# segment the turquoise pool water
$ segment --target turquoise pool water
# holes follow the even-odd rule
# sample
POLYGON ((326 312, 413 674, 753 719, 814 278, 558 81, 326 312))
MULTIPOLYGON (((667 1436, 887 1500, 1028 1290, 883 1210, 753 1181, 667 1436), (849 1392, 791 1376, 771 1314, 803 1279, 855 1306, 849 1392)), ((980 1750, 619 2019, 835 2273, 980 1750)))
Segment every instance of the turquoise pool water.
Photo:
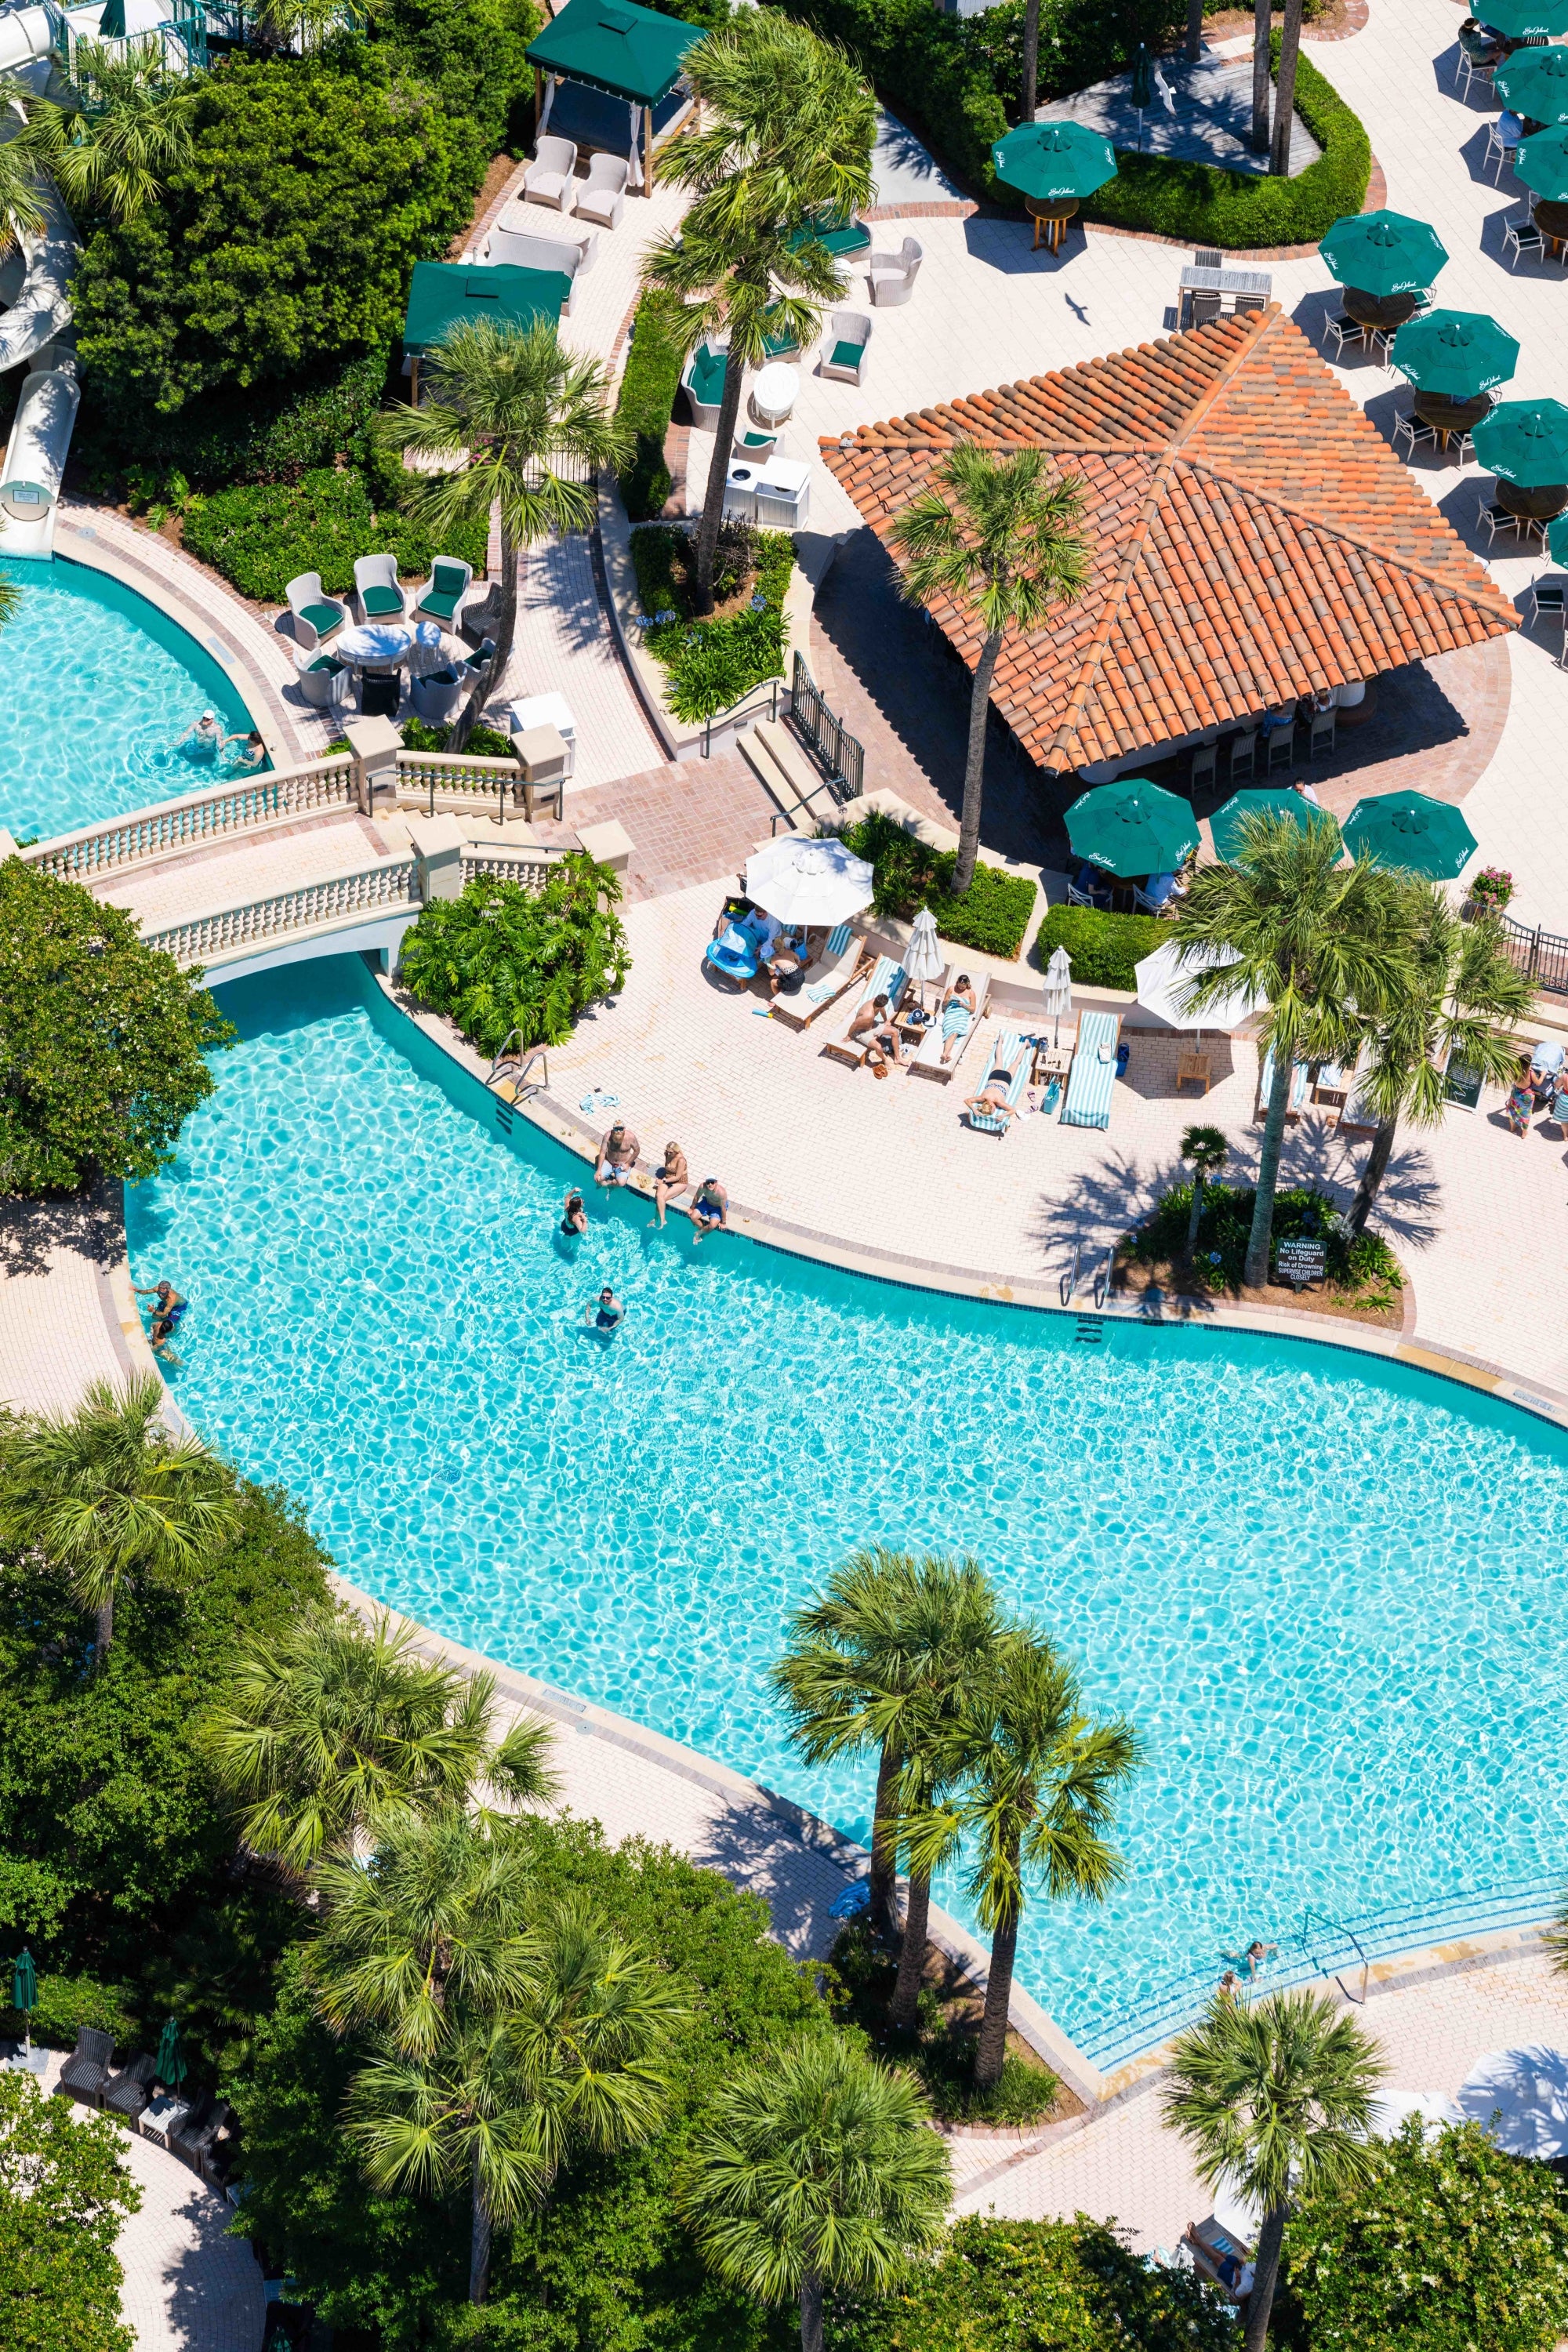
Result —
POLYGON ((485 1097, 381 1000, 358 962, 338 959, 222 990, 241 1034, 170 1175, 129 1197, 135 1278, 172 1275, 193 1298, 175 1388, 192 1420, 254 1475, 285 1482, 354 1581, 455 1636, 721 1758, 863 1834, 870 1774, 806 1770, 793 1758, 763 1683, 788 1611, 858 1541, 971 1549, 1077 1655, 1095 1699, 1138 1720, 1152 1757, 1123 1818, 1131 1879, 1104 1910, 1032 1905, 1019 1957, 1026 1983, 1102 2061, 1142 2042, 1254 1934, 1323 1956, 1323 1922, 1299 1935, 1303 1911, 1361 1921, 1368 1947, 1422 1941, 1420 1919, 1536 1906, 1568 1864, 1563 1698, 1568 1670, 1563 1439, 1547 1424, 1419 1372, 1240 1335, 1111 1326, 1100 1347, 1076 1345, 1073 1320, 932 1297, 807 1265, 731 1237, 693 1248, 689 1226, 652 1233, 646 1207, 594 1205, 588 1238, 566 1244, 555 1229, 575 1163, 521 1123, 508 1143, 485 1097), (606 1277, 628 1302, 627 1324, 606 1349, 581 1326, 583 1305, 606 1277))
POLYGON ((209 784, 218 778, 212 758, 174 747, 205 708, 216 710, 228 733, 250 727, 245 704, 215 656, 134 592, 88 566, 58 558, 52 563, 0 562, 0 575, 22 589, 22 604, 0 636, 5 690, 0 696, 0 824, 17 836, 50 836, 209 784))

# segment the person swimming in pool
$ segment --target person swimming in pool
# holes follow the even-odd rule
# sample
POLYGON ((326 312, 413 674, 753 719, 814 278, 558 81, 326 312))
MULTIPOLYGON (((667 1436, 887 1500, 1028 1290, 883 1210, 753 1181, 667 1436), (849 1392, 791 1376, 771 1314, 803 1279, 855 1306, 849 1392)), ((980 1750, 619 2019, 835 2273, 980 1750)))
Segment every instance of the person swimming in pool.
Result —
POLYGON ((587 1220, 582 1192, 573 1187, 566 1198, 560 1227, 562 1234, 567 1236, 586 1234, 587 1220))
POLYGON ((254 772, 263 765, 266 756, 265 745, 260 731, 253 729, 226 736, 222 748, 231 772, 243 773, 254 772))
POLYGON ((590 1302, 584 1311, 584 1320, 591 1323, 596 1330, 607 1337, 619 1328, 625 1318, 625 1308, 616 1297, 611 1286, 605 1284, 600 1291, 597 1300, 590 1302))
POLYGON ((137 1296, 154 1297, 159 1303, 153 1311, 148 1332, 149 1342, 154 1354, 165 1352, 187 1309, 189 1302, 166 1280, 160 1280, 154 1286, 132 1286, 137 1296))
POLYGON ((206 709, 178 740, 175 749, 190 746, 191 756, 216 759, 224 741, 224 728, 214 711, 206 709))
POLYGON ((700 1242, 706 1233, 728 1230, 728 1195, 717 1179, 709 1178, 702 1181, 690 1206, 684 1211, 693 1223, 695 1239, 700 1242))

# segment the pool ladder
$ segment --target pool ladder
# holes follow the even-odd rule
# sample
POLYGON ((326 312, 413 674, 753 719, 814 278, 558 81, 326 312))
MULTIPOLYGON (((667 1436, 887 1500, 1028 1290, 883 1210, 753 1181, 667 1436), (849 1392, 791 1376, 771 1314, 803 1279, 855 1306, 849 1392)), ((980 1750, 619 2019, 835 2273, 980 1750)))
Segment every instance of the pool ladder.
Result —
POLYGON ((498 1127, 509 1136, 513 1130, 516 1105, 530 1093, 548 1087, 550 1082, 546 1053, 542 1046, 522 1049, 521 1029, 513 1027, 495 1057, 485 1082, 494 1097, 498 1127), (542 1077, 532 1076, 536 1064, 542 1066, 542 1077))
MULTIPOLYGON (((1302 1952, 1322 1977, 1331 1976, 1348 2002, 1357 2005, 1363 2004, 1367 1994, 1370 1968, 1368 1958, 1352 1927, 1327 1913, 1308 1907, 1304 1913, 1297 1937, 1302 1952), (1352 1991, 1339 1970, 1319 1957, 1319 1943, 1331 1949, 1335 1939, 1351 1945, 1360 1964, 1360 1990, 1352 1991)), ((1347 1973, 1355 1974, 1354 1967, 1347 1964, 1347 1973)))
MULTIPOLYGON (((1115 1248, 1113 1244, 1107 1248, 1096 1265, 1092 1279, 1092 1293, 1095 1307, 1100 1309, 1109 1292, 1114 1265, 1115 1248)), ((1070 1269, 1061 1276, 1060 1294, 1063 1307, 1070 1307, 1080 1286, 1084 1244, 1075 1242, 1070 1269)), ((1087 1337, 1084 1327, 1089 1318, 1080 1317, 1079 1339, 1087 1337)), ((1100 1326, 1093 1326, 1096 1339, 1100 1337, 1100 1326)))

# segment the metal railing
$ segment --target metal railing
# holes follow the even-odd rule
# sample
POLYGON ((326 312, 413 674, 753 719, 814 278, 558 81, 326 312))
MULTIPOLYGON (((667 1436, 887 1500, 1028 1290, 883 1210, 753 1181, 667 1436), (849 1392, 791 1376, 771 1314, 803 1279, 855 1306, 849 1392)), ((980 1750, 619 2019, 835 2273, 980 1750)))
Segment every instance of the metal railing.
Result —
POLYGON ((715 728, 723 729, 741 719, 753 703, 760 713, 764 697, 767 702, 769 720, 776 720, 779 708, 779 696, 783 682, 782 677, 775 677, 752 688, 726 709, 710 714, 705 724, 701 740, 701 755, 705 760, 710 756, 712 733, 715 728))
POLYGON ((794 656, 790 716, 797 734, 822 767, 836 799, 842 803, 858 798, 864 790, 864 748, 847 730, 822 697, 797 650, 794 656))
POLYGON ((22 860, 56 877, 84 881, 180 849, 199 846, 287 818, 353 803, 354 762, 351 755, 341 754, 294 768, 267 772, 213 790, 160 803, 35 845, 19 852, 22 860))
POLYGON ((548 1089, 550 1083, 546 1048, 542 1044, 525 1048, 521 1043, 521 1030, 515 1027, 509 1034, 493 1061, 486 1080, 487 1087, 493 1087, 504 1077, 512 1080, 514 1100, 526 1090, 548 1089), (530 1076, 536 1064, 542 1065, 542 1077, 530 1076))
POLYGON ((427 814, 435 816, 438 792, 443 808, 465 809, 488 803, 491 794, 497 794, 499 814, 504 822, 506 792, 521 785, 521 763, 510 758, 399 751, 396 756, 400 802, 405 797, 405 779, 412 788, 410 801, 423 790, 427 801, 427 814))
POLYGON ((143 934, 147 945, 172 955, 179 965, 208 964, 215 956, 285 934, 336 923, 382 908, 420 904, 418 860, 410 858, 380 861, 374 867, 314 878, 307 883, 235 908, 221 909, 143 934))
POLYGON ((1510 960, 1531 982, 1548 993, 1568 995, 1568 937, 1552 934, 1540 928, 1531 930, 1504 916, 1501 919, 1502 944, 1510 960))

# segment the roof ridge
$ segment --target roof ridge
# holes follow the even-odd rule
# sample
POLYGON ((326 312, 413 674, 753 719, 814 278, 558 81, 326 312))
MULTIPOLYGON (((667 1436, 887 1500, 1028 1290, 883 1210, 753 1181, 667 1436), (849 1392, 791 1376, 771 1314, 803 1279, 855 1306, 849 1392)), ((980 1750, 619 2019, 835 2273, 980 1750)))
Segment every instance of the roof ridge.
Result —
POLYGON ((1250 359, 1274 324, 1284 316, 1281 304, 1270 302, 1262 313, 1247 317, 1247 339, 1230 354, 1205 392, 1201 394, 1176 432, 1170 436, 1166 446, 1172 455, 1178 454, 1186 439, 1195 431, 1224 392, 1227 390, 1243 363, 1250 359))

